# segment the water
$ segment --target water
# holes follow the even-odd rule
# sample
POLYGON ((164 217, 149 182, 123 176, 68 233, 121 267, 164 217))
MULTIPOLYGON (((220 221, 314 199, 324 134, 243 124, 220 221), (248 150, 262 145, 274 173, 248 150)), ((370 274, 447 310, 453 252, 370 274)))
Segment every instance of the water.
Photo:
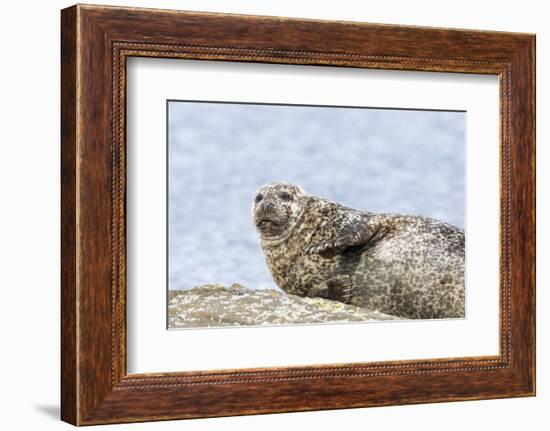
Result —
POLYGON ((310 193, 359 209, 374 212, 392 212, 426 215, 464 228, 465 207, 465 112, 419 111, 180 102, 169 102, 169 289, 186 289, 205 284, 217 283, 227 285, 238 283, 253 289, 276 288, 264 261, 251 216, 252 199, 260 186, 270 181, 281 180, 296 183, 310 193))

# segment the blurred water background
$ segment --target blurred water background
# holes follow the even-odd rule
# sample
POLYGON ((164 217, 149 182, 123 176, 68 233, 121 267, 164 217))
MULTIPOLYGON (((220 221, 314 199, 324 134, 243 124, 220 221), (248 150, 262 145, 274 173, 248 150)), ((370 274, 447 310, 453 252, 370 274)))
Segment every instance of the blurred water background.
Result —
POLYGON ((228 286, 235 282, 253 289, 276 288, 265 263, 251 217, 252 201, 256 190, 265 183, 280 180, 296 183, 312 194, 366 211, 417 214, 439 219, 463 228, 465 215, 465 112, 397 110, 380 109, 210 103, 171 101, 168 105, 168 155, 169 289, 186 289, 205 284, 218 283, 228 286))

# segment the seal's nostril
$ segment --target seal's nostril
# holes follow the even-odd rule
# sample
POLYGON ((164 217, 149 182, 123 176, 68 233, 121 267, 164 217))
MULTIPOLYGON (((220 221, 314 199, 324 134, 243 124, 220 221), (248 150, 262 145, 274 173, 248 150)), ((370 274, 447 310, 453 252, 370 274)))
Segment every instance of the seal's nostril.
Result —
POLYGON ((268 214, 273 208, 273 203, 268 201, 266 201, 264 200, 261 205, 261 214, 264 216, 268 215, 268 214))

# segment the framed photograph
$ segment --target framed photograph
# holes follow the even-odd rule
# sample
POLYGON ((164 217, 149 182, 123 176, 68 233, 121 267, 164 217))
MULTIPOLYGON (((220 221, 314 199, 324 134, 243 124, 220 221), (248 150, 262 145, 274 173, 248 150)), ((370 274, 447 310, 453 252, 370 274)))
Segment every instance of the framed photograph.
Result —
POLYGON ((535 35, 523 34, 81 5, 62 10, 62 186, 62 420, 83 425, 528 396, 535 395, 535 35))

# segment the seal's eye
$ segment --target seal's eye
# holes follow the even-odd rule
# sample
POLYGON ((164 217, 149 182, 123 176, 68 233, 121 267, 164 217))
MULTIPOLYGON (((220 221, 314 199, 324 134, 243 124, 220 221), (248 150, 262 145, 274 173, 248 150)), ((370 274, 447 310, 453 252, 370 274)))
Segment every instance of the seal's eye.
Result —
POLYGON ((262 194, 258 194, 257 196, 256 194, 255 201, 257 203, 263 200, 263 196, 262 194))
POLYGON ((292 196, 287 192, 284 191, 279 194, 280 199, 282 199, 284 201, 290 201, 292 198, 292 196))

